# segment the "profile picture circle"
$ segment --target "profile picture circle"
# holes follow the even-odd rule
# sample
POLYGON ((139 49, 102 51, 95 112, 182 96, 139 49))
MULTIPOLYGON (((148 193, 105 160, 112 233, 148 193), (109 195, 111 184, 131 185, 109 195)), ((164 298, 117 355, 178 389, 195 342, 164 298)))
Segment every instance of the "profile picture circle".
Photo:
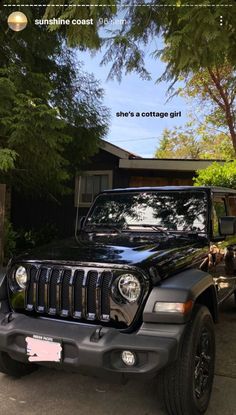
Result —
POLYGON ((19 11, 17 11, 10 14, 7 21, 8 23, 9 28, 17 32, 22 31, 26 27, 28 22, 27 18, 25 14, 19 11))

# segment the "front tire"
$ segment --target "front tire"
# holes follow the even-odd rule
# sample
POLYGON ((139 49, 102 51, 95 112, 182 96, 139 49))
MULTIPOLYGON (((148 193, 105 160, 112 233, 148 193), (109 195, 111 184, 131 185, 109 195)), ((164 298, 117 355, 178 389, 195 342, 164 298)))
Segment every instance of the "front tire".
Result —
POLYGON ((30 364, 20 362, 13 359, 5 352, 0 351, 0 372, 1 372, 10 376, 18 378, 29 374, 36 370, 38 366, 31 363, 28 363, 30 364))
POLYGON ((195 305, 191 319, 187 326, 181 346, 180 354, 178 360, 173 364, 165 369, 160 378, 164 403, 169 415, 200 415, 204 414, 208 407, 212 389, 214 375, 215 353, 215 335, 212 317, 207 307, 200 305, 195 305))

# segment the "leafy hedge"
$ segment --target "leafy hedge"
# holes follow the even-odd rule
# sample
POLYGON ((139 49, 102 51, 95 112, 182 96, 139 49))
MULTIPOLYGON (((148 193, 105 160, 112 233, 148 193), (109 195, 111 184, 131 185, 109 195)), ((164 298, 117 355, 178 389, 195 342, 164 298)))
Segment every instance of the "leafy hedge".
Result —
POLYGON ((194 185, 197 186, 205 185, 208 186, 218 186, 232 188, 236 188, 236 160, 226 162, 222 165, 216 162, 212 163, 210 166, 203 170, 199 170, 196 172, 197 176, 194 180, 194 185))

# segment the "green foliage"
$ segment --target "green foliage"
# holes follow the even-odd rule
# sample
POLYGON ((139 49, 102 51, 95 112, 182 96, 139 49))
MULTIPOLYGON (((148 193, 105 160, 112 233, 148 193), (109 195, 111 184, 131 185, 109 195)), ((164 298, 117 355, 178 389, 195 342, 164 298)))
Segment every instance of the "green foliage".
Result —
MULTIPOLYGON (((166 44, 161 56, 168 64, 165 76, 172 79, 182 73, 189 74, 192 70, 195 74, 199 69, 223 65, 227 61, 235 67, 236 61, 236 55, 234 46, 236 39, 236 34, 234 29, 236 20, 236 7, 211 7, 211 2, 198 0, 193 4, 208 4, 210 7, 182 7, 177 10, 171 8, 161 20, 166 44), (219 22, 221 14, 225 23, 221 27, 219 22)), ((217 5, 225 4, 224 0, 218 0, 217 5)), ((183 0, 182 5, 190 3, 186 0, 183 0)), ((234 0, 227 2, 235 6, 234 0)))
POLYGON ((182 159, 203 159, 228 160, 234 158, 235 154, 230 137, 224 133, 214 133, 214 131, 210 130, 207 124, 205 126, 199 125, 195 126, 190 123, 183 127, 176 127, 171 130, 165 129, 155 154, 155 157, 159 158, 182 159))
POLYGON ((57 111, 45 104, 39 99, 31 99, 25 95, 20 94, 16 99, 16 105, 13 109, 12 114, 4 120, 8 137, 8 145, 16 151, 19 155, 19 159, 16 164, 17 176, 12 178, 14 185, 30 192, 32 188, 36 187, 38 193, 43 194, 46 182, 49 191, 53 192, 53 186, 56 186, 57 190, 62 192, 64 183, 70 177, 66 169, 68 162, 64 157, 63 152, 63 148, 73 139, 65 133, 66 123, 62 120, 57 118, 57 111))
POLYGON ((5 219, 4 226, 4 263, 6 264, 13 255, 16 255, 23 251, 47 244, 59 237, 58 228, 52 223, 47 223, 38 230, 33 228, 27 230, 22 228, 17 230, 14 230, 11 222, 7 219, 5 219))
POLYGON ((207 168, 203 170, 197 170, 197 176, 194 180, 194 185, 197 186, 205 185, 221 186, 231 188, 236 188, 236 160, 227 162, 222 165, 216 162, 215 162, 207 168))
POLYGON ((235 101, 236 93, 236 71, 229 65, 225 64, 217 67, 199 70, 197 74, 192 74, 187 81, 185 87, 178 90, 178 92, 189 100, 196 109, 197 115, 198 119, 203 120, 203 129, 208 124, 210 130, 213 126, 218 134, 219 131, 227 133, 230 137, 233 143, 234 151, 236 151, 236 105, 235 101))
POLYGON ((15 165, 15 161, 17 157, 17 155, 16 151, 8 149, 4 148, 6 149, 0 149, 0 171, 5 172, 6 172, 13 169, 15 165))
POLYGON ((79 46, 82 48, 88 48, 92 50, 100 48, 102 42, 99 34, 99 30, 103 25, 100 19, 111 19, 117 12, 116 1, 110 0, 103 2, 107 6, 97 7, 92 6, 97 3, 92 0, 86 1, 86 7, 73 7, 73 5, 84 4, 84 1, 76 0, 69 1, 70 6, 63 6, 63 3, 68 4, 68 1, 62 1, 58 2, 60 5, 56 7, 50 7, 50 4, 55 4, 55 0, 53 0, 48 3, 49 5, 43 18, 48 18, 59 17, 63 19, 80 19, 78 20, 87 19, 93 19, 93 24, 83 26, 82 31, 80 25, 73 25, 71 24, 65 27, 54 25, 50 26, 50 31, 54 31, 60 29, 62 33, 66 33, 68 42, 70 46, 79 46))
MULTIPOLYGON (((35 25, 30 23, 24 31, 15 33, 7 28, 7 17, 12 10, 1 6, 0 25, 2 29, 0 33, 0 174, 1 181, 14 186, 22 192, 33 194, 46 195, 54 198, 57 194, 69 191, 68 184, 75 172, 83 167, 83 163, 96 151, 98 140, 106 134, 109 116, 109 112, 103 105, 103 91, 97 81, 83 70, 83 64, 76 61, 75 52, 67 47, 63 35, 57 32, 49 34, 45 27, 35 25)), ((30 22, 36 18, 42 17, 41 9, 25 7, 21 10, 26 14, 30 22)))
POLYGON ((57 238, 58 238, 58 230, 56 226, 51 223, 47 223, 44 225, 39 229, 19 229, 16 234, 16 251, 19 252, 28 249, 44 245, 48 243, 57 238))
MULTIPOLYGON (((235 68, 236 62, 236 33, 235 29, 236 23, 236 9, 234 0, 227 1, 228 7, 224 7, 226 0, 217 0, 217 8, 207 0, 194 0, 195 7, 175 7, 179 5, 185 6, 189 4, 189 0, 183 0, 177 4, 176 0, 166 0, 163 8, 159 0, 152 1, 145 5, 143 1, 123 1, 121 5, 120 1, 109 0, 106 7, 92 7, 93 0, 87 2, 88 6, 81 8, 68 6, 58 7, 49 7, 46 11, 46 16, 65 17, 75 18, 79 16, 86 18, 93 17, 95 22, 94 26, 89 26, 85 29, 71 25, 59 28, 67 35, 68 42, 73 46, 77 45, 83 48, 96 49, 102 44, 106 46, 107 50, 104 60, 105 64, 109 59, 112 64, 112 76, 121 77, 123 69, 127 72, 132 70, 137 71, 140 75, 145 76, 143 46, 148 45, 152 50, 153 56, 159 57, 167 63, 167 68, 162 78, 174 80, 182 73, 187 74, 191 72, 196 72, 201 68, 218 66, 228 61, 235 68), (122 17, 125 21, 121 28, 114 25, 104 29, 104 24, 98 23, 100 17, 116 17, 122 17), (158 48, 155 41, 160 34, 163 38, 164 42, 163 48, 158 48), (223 15, 223 26, 219 25, 221 15, 223 15)), ((75 0, 70 3, 75 4, 75 0)), ((81 2, 76 0, 76 4, 81 2)))
POLYGON ((200 147, 197 140, 195 138, 194 134, 189 130, 185 131, 181 128, 176 128, 172 130, 166 129, 164 131, 157 150, 154 157, 161 158, 167 158, 188 159, 196 159, 200 158, 200 147))
POLYGON ((218 104, 218 106, 225 105, 223 98, 226 91, 229 101, 233 103, 235 99, 235 72, 234 68, 230 65, 221 63, 221 64, 212 68, 203 69, 201 68, 197 73, 189 75, 186 85, 185 90, 183 90, 184 95, 195 98, 196 97, 201 100, 202 103, 205 99, 209 101, 209 97, 214 100, 215 104, 218 104))
POLYGON ((16 248, 16 246, 17 232, 14 231, 11 222, 7 219, 5 219, 4 226, 4 261, 6 264, 15 252, 16 248))
MULTIPOLYGON (((172 81, 169 91, 181 76, 184 80, 189 74, 191 78, 186 89, 188 96, 201 98, 202 103, 212 103, 212 110, 205 121, 216 125, 222 119, 224 128, 227 128, 236 152, 235 103, 236 33, 236 9, 234 0, 227 1, 227 8, 224 0, 217 0, 217 8, 207 0, 198 0, 189 8, 189 0, 182 0, 177 2, 173 0, 166 0, 163 5, 157 0, 146 3, 141 1, 113 1, 114 7, 110 1, 106 8, 93 7, 90 0, 86 8, 66 6, 56 7, 47 7, 45 17, 77 18, 80 13, 83 18, 95 17, 95 25, 82 30, 72 26, 54 28, 65 33, 69 44, 79 46, 83 49, 97 49, 102 45, 105 52, 102 60, 102 64, 111 66, 109 77, 116 78, 121 82, 122 75, 135 71, 144 79, 150 79, 150 75, 145 65, 145 55, 144 50, 148 50, 154 58, 159 58, 166 63, 166 69, 158 81, 165 80, 172 81), (104 23, 100 23, 100 17, 123 17, 124 23, 119 27, 111 24, 106 27, 104 23), (223 25, 220 25, 220 16, 223 16, 223 25), (159 41, 161 36, 163 41, 159 41)), ((193 147, 190 142, 188 148, 193 147)), ((81 4, 77 0, 75 4, 81 4)))
POLYGON ((236 112, 235 97, 236 95, 235 72, 228 64, 223 66, 205 70, 201 69, 199 72, 188 77, 184 86, 178 89, 177 93, 184 97, 187 101, 188 105, 195 109, 188 114, 189 120, 187 124, 181 128, 176 127, 171 130, 165 130, 162 137, 156 153, 157 158, 166 158, 221 159, 227 160, 235 158, 236 143, 235 116, 236 112))

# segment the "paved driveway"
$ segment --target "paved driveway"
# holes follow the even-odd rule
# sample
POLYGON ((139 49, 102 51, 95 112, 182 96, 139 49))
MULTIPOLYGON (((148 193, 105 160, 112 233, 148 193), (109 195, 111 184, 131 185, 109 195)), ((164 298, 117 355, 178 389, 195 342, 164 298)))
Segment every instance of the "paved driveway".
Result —
MULTIPOLYGON (((20 380, 15 380, 0 374, 0 415, 32 414, 37 415, 47 414, 52 415, 125 415, 164 415, 157 398, 155 381, 144 384, 132 381, 125 385, 119 385, 105 382, 75 374, 54 371, 43 368, 38 371, 20 380)), ((222 308, 220 323, 216 328, 217 334, 217 356, 216 375, 211 403, 207 415, 236 415, 236 308, 231 298, 222 308)))

